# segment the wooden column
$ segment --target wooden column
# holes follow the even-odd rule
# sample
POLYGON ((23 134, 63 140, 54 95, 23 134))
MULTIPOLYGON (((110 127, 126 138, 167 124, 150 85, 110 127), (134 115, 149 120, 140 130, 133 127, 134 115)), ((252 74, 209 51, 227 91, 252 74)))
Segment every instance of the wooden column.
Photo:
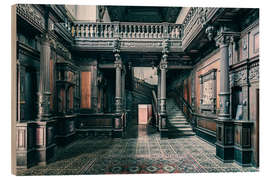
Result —
POLYGON ((37 119, 35 132, 36 136, 35 146, 36 148, 36 160, 38 164, 46 165, 50 161, 54 160, 55 154, 56 146, 54 138, 54 134, 55 120, 51 119, 50 108, 49 110, 50 104, 50 94, 51 96, 50 87, 50 50, 50 44, 48 34, 43 34, 41 39, 40 62, 40 75, 39 98, 39 106, 38 119, 37 119))
POLYGON ((227 27, 221 27, 216 38, 215 39, 220 49, 220 91, 219 95, 220 101, 220 110, 218 115, 216 137, 217 138, 216 145, 216 156, 220 159, 225 162, 230 162, 234 160, 234 126, 233 122, 230 117, 230 94, 229 71, 229 51, 228 47, 233 37, 237 35, 236 33, 232 32, 227 27))

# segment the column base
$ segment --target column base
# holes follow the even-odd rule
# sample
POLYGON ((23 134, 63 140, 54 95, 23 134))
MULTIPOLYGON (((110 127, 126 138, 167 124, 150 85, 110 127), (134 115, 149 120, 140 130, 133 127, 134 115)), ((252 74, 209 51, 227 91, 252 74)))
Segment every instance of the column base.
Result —
POLYGON ((235 146, 234 153, 235 161, 241 166, 242 166, 246 167, 251 166, 251 161, 252 153, 253 153, 252 149, 243 149, 239 147, 235 146))
POLYGON ((36 156, 37 164, 42 165, 46 165, 51 162, 55 160, 56 151, 55 136, 54 137, 55 131, 55 121, 53 120, 49 121, 45 121, 35 122, 37 123, 36 132, 36 156))
POLYGON ((234 160, 234 146, 225 146, 218 143, 216 143, 216 157, 222 161, 226 163, 231 162, 235 161, 234 160))
POLYGON ((36 155, 38 163, 37 164, 39 165, 46 166, 48 163, 56 161, 55 160, 56 148, 56 144, 53 144, 49 146, 50 147, 40 148, 36 149, 36 155))
POLYGON ((17 136, 16 143, 16 168, 28 168, 34 166, 36 163, 35 153, 36 153, 34 141, 35 135, 35 123, 31 122, 27 122, 23 123, 17 123, 16 126, 16 132, 17 136))

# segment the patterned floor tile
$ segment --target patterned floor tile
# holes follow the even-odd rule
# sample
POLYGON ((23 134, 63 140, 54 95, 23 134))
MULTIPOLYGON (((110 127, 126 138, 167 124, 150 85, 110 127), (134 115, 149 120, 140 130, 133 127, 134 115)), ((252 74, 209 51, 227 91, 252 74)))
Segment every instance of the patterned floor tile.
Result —
POLYGON ((64 148, 59 148, 56 157, 56 161, 45 166, 37 166, 24 170, 18 170, 18 175, 33 175, 84 174, 109 174, 132 173, 191 173, 214 172, 255 172, 259 170, 251 166, 244 168, 235 163, 224 163, 215 157, 215 147, 195 136, 185 138, 167 139, 160 139, 159 135, 154 128, 143 126, 137 126, 138 130, 129 129, 131 133, 127 132, 127 137, 122 139, 120 138, 113 139, 109 137, 82 137, 64 148), (139 134, 131 134, 136 132, 139 134))

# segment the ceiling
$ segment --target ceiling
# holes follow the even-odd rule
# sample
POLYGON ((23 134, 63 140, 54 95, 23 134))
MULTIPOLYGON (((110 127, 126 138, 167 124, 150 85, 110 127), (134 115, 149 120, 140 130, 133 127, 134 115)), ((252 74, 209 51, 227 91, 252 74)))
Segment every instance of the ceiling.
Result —
POLYGON ((111 21, 128 22, 140 22, 159 23, 164 22, 175 23, 176 20, 181 9, 181 7, 162 7, 142 6, 106 6, 108 10, 111 20, 111 21))

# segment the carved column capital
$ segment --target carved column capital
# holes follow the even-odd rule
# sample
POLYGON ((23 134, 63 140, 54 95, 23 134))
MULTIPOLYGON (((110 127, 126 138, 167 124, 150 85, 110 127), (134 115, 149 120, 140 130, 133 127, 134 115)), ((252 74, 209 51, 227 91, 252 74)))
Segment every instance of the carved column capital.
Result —
POLYGON ((115 58, 114 66, 115 68, 119 68, 122 69, 123 67, 123 65, 121 57, 119 53, 115 53, 117 54, 114 54, 115 58))
POLYGON ((170 40, 167 39, 163 40, 162 45, 162 54, 165 55, 163 54, 168 54, 169 52, 169 41, 170 40))
POLYGON ((113 44, 114 50, 113 48, 113 53, 115 53, 119 54, 120 52, 120 41, 118 37, 117 40, 116 38, 113 42, 113 44))
POLYGON ((229 44, 234 42, 240 35, 238 32, 235 32, 231 30, 231 29, 224 26, 221 26, 217 32, 217 34, 215 38, 216 44, 219 47, 229 46, 229 44))
POLYGON ((159 66, 160 68, 160 70, 166 70, 168 66, 168 62, 167 61, 163 59, 163 61, 162 59, 159 66))

